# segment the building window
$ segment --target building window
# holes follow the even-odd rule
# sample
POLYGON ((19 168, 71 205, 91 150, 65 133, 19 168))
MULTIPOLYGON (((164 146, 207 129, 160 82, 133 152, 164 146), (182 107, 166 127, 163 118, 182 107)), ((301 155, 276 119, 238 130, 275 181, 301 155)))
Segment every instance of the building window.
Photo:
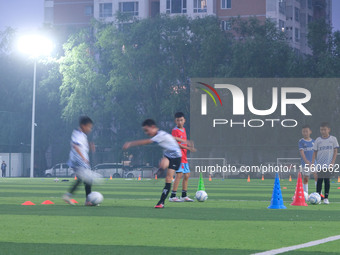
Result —
POLYGON ((207 0, 193 0, 194 2, 194 13, 203 13, 207 12, 207 0))
POLYGON ((221 9, 230 9, 231 7, 231 0, 221 0, 221 9))
POLYGON ((311 9, 312 9, 312 0, 308 0, 308 8, 311 9))
POLYGON ((166 0, 166 13, 170 14, 171 13, 186 13, 187 11, 186 0, 166 0))
POLYGON ((285 0, 280 0, 279 3, 279 11, 281 14, 285 14, 286 12, 286 4, 285 0))
POLYGON ((298 28, 295 28, 295 42, 299 42, 300 40, 300 32, 298 28))
POLYGON ((285 32, 285 22, 283 20, 279 20, 279 27, 280 31, 285 32))
POLYGON ((308 15, 308 24, 312 22, 313 20, 312 16, 310 15, 308 15))
POLYGON ((93 16, 93 6, 85 6, 84 12, 85 16, 93 16))
POLYGON ((119 5, 119 11, 122 13, 128 14, 132 16, 138 16, 138 11, 139 9, 138 2, 120 2, 119 5))
POLYGON ((104 17, 112 17, 112 3, 101 3, 103 4, 99 4, 99 9, 100 11, 99 16, 103 18, 104 17))
POLYGON ((222 20, 221 23, 221 28, 223 31, 227 31, 231 30, 232 26, 231 27, 231 22, 229 21, 222 20))
POLYGON ((300 9, 295 7, 295 21, 299 22, 300 20, 300 9))

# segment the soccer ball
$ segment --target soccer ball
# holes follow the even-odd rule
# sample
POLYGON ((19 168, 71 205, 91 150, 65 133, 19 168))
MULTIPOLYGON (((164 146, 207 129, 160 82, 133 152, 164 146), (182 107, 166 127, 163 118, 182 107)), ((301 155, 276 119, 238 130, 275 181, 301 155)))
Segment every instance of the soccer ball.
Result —
POLYGON ((94 205, 97 205, 103 202, 104 199, 102 194, 98 192, 94 192, 96 191, 92 192, 88 195, 88 197, 87 198, 89 202, 90 202, 94 205))
POLYGON ((206 192, 202 190, 201 191, 197 191, 195 196, 196 198, 199 202, 203 202, 207 200, 208 198, 208 196, 206 192))
POLYGON ((308 201, 312 204, 319 204, 321 201, 321 196, 316 192, 312 193, 309 195, 308 201))

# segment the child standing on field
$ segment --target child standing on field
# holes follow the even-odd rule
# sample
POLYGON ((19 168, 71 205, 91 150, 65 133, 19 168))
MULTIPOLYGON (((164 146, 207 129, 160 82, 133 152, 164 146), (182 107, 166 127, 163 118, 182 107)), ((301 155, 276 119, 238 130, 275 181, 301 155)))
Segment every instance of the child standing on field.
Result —
POLYGON ((328 195, 329 197, 330 183, 330 177, 329 179, 330 169, 334 166, 336 159, 339 145, 336 137, 330 135, 330 127, 329 123, 325 122, 320 125, 320 130, 321 136, 316 139, 313 147, 314 151, 313 155, 312 162, 315 166, 315 160, 317 161, 316 168, 315 168, 318 172, 317 188, 317 192, 321 195, 322 185, 323 181, 325 183, 324 204, 329 204, 328 195))
MULTIPOLYGON (((181 149, 182 155, 180 168, 176 171, 176 175, 173 187, 169 201, 172 202, 194 202, 194 200, 190 198, 187 194, 188 185, 188 181, 190 176, 190 170, 187 158, 187 152, 188 148, 186 142, 184 143, 178 142, 181 149), (180 181, 183 176, 182 187, 182 195, 179 199, 176 195, 178 186, 180 181)), ((175 119, 176 127, 172 131, 172 136, 180 138, 187 141, 187 136, 185 128, 184 129, 185 119, 183 112, 177 112, 175 115, 175 119)))
MULTIPOLYGON (((315 142, 311 137, 312 132, 310 126, 306 125, 302 127, 302 134, 303 138, 300 139, 298 145, 301 158, 301 164, 303 176, 303 188, 306 193, 308 193, 308 183, 311 172, 311 171, 310 167, 312 163, 313 153, 313 147, 315 142)), ((315 185, 316 187, 317 180, 317 176, 315 170, 314 172, 315 185)))

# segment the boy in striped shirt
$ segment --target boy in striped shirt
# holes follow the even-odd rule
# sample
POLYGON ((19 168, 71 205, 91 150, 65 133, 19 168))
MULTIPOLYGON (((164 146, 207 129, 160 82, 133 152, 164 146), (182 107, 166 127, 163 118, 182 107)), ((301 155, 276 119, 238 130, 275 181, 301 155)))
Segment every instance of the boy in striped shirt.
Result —
POLYGON ((316 170, 318 171, 317 190, 318 193, 321 194, 322 187, 322 183, 325 182, 325 192, 324 204, 329 204, 328 198, 330 187, 330 180, 329 176, 331 168, 334 166, 336 159, 339 146, 338 142, 336 137, 330 135, 330 127, 329 123, 325 122, 320 125, 320 130, 321 136, 316 139, 313 147, 314 151, 312 161, 313 164, 315 164, 315 160, 317 161, 316 166, 316 170))
MULTIPOLYGON (((69 204, 74 205, 72 198, 72 196, 78 187, 83 181, 78 173, 83 170, 88 170, 92 168, 90 167, 89 154, 90 147, 94 152, 94 146, 90 146, 87 137, 88 134, 92 132, 93 122, 88 116, 81 116, 79 122, 79 128, 74 130, 71 137, 71 149, 70 153, 69 166, 73 168, 78 178, 74 184, 70 188, 69 192, 63 195, 63 200, 69 204)), ((91 192, 91 184, 84 182, 85 188, 86 198, 85 205, 89 206, 93 205, 86 199, 91 192)))

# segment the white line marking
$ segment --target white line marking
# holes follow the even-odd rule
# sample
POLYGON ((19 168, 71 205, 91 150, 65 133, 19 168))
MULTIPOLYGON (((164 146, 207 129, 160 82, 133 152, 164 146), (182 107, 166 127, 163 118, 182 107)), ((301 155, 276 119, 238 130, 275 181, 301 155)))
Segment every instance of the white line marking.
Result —
POLYGON ((309 242, 302 244, 286 247, 281 248, 268 251, 259 253, 252 254, 255 255, 272 255, 279 254, 294 250, 310 247, 322 244, 333 241, 338 240, 340 240, 340 235, 336 235, 338 236, 333 236, 326 238, 314 241, 309 242))

